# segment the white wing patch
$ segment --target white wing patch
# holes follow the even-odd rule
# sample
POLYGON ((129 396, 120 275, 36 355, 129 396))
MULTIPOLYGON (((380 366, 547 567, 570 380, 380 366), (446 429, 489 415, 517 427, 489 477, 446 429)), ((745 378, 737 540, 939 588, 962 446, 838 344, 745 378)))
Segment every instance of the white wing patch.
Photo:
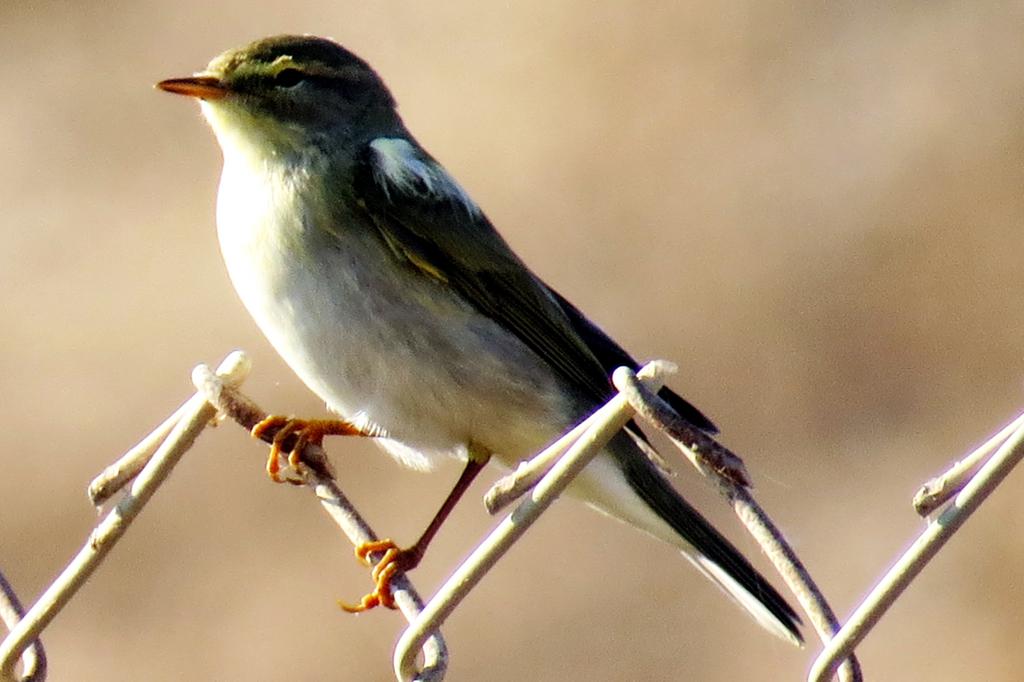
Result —
POLYGON ((377 138, 368 145, 374 153, 373 174, 375 180, 390 199, 392 190, 419 197, 438 199, 453 199, 462 205, 470 216, 480 215, 480 210, 465 191, 447 172, 440 164, 421 155, 418 149, 407 140, 400 138, 377 138))

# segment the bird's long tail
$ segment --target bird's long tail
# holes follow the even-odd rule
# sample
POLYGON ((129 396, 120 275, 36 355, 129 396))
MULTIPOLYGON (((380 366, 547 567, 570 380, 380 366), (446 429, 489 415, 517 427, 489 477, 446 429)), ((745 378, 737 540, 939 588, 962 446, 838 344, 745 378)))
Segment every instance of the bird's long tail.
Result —
POLYGON ((682 498, 628 436, 620 433, 608 448, 615 457, 600 456, 588 466, 568 491, 572 495, 581 497, 598 510, 628 523, 679 548, 684 556, 770 632, 800 647, 804 642, 799 630, 800 619, 788 603, 727 539, 720 534, 701 514, 682 498))

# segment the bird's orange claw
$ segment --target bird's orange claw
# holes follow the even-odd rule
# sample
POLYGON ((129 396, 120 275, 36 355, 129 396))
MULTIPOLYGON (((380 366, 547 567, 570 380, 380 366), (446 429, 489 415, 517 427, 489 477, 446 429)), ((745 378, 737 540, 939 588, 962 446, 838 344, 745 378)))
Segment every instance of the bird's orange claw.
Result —
POLYGON ((352 605, 339 601, 339 607, 350 613, 357 613, 370 610, 378 606, 384 606, 391 609, 397 608, 392 593, 391 581, 398 572, 409 570, 418 564, 419 556, 415 549, 400 549, 390 538, 361 544, 354 549, 357 559, 370 566, 369 554, 384 552, 383 556, 371 569, 371 578, 375 584, 374 590, 363 597, 358 604, 352 605))
POLYGON ((300 455, 308 444, 322 445, 323 438, 328 435, 364 435, 361 431, 347 422, 341 420, 319 419, 302 419, 272 414, 256 424, 250 432, 253 437, 261 440, 270 437, 271 446, 266 468, 269 477, 275 482, 285 482, 302 485, 303 480, 281 476, 281 455, 286 451, 285 444, 290 438, 295 438, 288 451, 288 465, 296 471, 303 463, 300 455))

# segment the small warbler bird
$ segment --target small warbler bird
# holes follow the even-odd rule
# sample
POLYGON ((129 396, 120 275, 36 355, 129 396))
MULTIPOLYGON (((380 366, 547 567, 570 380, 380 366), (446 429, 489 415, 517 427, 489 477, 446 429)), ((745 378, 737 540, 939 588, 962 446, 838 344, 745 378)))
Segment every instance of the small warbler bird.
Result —
MULTIPOLYGON (((344 422, 290 420, 274 425, 313 442, 330 433, 373 435, 400 463, 427 470, 441 457, 454 456, 467 462, 464 474, 423 536, 410 549, 391 548, 392 570, 413 568, 446 515, 479 470, 493 458, 509 468, 537 452, 596 409, 614 393, 608 376, 617 366, 638 364, 580 311, 531 272, 496 231, 478 205, 406 129, 387 86, 366 62, 330 40, 307 36, 277 36, 225 52, 194 76, 161 81, 158 88, 198 99, 222 149, 224 163, 217 204, 218 237, 232 282, 255 321, 293 370, 344 422)), ((798 645, 802 642, 796 613, 748 561, 671 487, 645 451, 650 447, 632 423, 573 481, 568 494, 675 547, 769 631, 798 645)), ((704 415, 678 395, 665 388, 660 393, 689 423, 712 434, 716 429, 704 415)), ((369 606, 386 599, 386 591, 371 596, 369 606)), ((277 476, 276 452, 267 468, 277 476)))

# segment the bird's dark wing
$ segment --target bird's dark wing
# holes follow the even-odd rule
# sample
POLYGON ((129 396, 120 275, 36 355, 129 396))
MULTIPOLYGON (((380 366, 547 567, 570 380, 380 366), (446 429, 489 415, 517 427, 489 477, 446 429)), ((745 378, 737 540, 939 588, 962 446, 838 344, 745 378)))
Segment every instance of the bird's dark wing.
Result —
POLYGON ((612 388, 606 369, 585 342, 556 298, 523 264, 458 184, 421 147, 401 138, 379 138, 368 144, 360 155, 355 170, 353 188, 357 202, 395 256, 429 277, 444 283, 475 308, 517 337, 551 366, 566 381, 599 402, 611 395, 612 388))
MULTIPOLYGON (((402 139, 375 139, 360 153, 354 176, 354 189, 357 202, 395 255, 429 277, 444 282, 481 313, 494 320, 525 343, 569 382, 601 402, 612 394, 610 375, 618 365, 638 369, 638 363, 566 299, 545 285, 527 269, 460 186, 422 148, 402 139)), ((658 394, 693 425, 712 434, 716 426, 694 406, 666 387, 658 394)), ((640 431, 631 423, 631 431, 640 431)))
MULTIPOLYGON (((573 329, 588 347, 605 369, 606 374, 610 375, 617 367, 625 366, 635 370, 639 369, 639 363, 570 302, 549 286, 549 291, 566 314, 573 329)), ((681 396, 664 386, 657 394, 663 399, 690 424, 710 434, 717 433, 717 427, 698 409, 681 396)))

